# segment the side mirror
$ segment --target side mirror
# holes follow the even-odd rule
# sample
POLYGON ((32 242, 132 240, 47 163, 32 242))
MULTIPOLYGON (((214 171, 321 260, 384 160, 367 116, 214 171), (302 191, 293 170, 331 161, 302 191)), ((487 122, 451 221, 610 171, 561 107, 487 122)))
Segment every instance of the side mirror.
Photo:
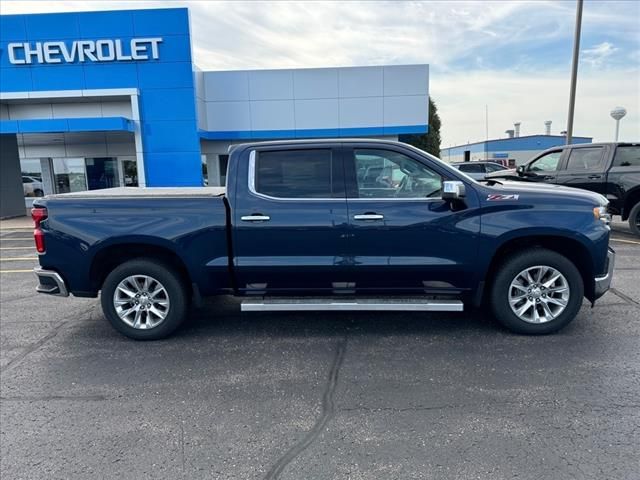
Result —
POLYGON ((526 166, 525 165, 521 165, 516 168, 516 171, 519 176, 524 176, 526 168, 526 166))
POLYGON ((459 181, 446 181, 443 183, 442 196, 443 200, 459 200, 463 199, 466 195, 465 186, 463 182, 459 181))

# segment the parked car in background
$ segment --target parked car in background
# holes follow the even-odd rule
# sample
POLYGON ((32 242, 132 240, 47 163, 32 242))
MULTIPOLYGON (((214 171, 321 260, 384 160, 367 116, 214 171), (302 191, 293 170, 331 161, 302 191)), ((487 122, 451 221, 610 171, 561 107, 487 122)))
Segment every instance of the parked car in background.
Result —
POLYGON ((525 164, 513 169, 487 174, 486 179, 552 183, 589 190, 604 195, 609 201, 609 212, 616 215, 621 215, 623 220, 628 220, 631 231, 640 237, 640 143, 600 143, 596 144, 580 144, 555 147, 544 151, 525 164))
POLYGON ((616 254, 609 246, 607 202, 602 195, 565 187, 517 183, 491 186, 479 183, 434 157, 409 145, 388 141, 338 139, 252 143, 234 146, 230 153, 227 188, 118 188, 47 196, 34 202, 35 237, 40 267, 36 271, 40 293, 94 297, 100 292, 104 315, 119 332, 136 339, 156 339, 169 335, 187 317, 189 303, 210 295, 235 295, 242 298, 242 311, 402 310, 409 311, 462 311, 465 305, 490 305, 496 318, 512 331, 529 334, 553 333, 574 319, 585 297, 593 303, 609 289, 616 254))
POLYGON ((22 178, 24 197, 41 197, 44 195, 43 186, 41 179, 36 177, 23 175, 22 178))
POLYGON ((459 162, 451 163, 451 166, 457 169, 476 180, 483 180, 488 173, 498 172, 507 170, 507 167, 492 161, 472 161, 468 162, 459 162))

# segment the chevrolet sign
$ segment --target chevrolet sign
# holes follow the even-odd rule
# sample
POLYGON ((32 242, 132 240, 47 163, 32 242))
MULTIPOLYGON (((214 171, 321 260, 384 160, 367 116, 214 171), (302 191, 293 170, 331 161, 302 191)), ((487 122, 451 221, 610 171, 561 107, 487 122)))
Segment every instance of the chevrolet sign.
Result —
POLYGON ((159 45, 163 39, 159 37, 153 38, 134 38, 126 45, 119 39, 83 40, 74 41, 69 44, 62 41, 30 42, 19 42, 9 43, 7 47, 10 64, 16 65, 37 63, 42 64, 87 62, 133 61, 155 59, 159 59, 159 45))

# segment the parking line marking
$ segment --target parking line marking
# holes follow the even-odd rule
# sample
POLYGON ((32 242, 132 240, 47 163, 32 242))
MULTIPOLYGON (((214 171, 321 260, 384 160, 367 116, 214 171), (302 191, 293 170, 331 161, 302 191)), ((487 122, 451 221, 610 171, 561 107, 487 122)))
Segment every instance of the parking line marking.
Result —
POLYGON ((609 240, 614 241, 626 243, 640 245, 640 242, 628 240, 612 238, 609 240))
POLYGON ((31 230, 35 227, 31 226, 29 227, 20 227, 4 228, 0 228, 0 233, 13 232, 20 232, 24 230, 31 230))
POLYGON ((10 258, 0 258, 0 261, 18 261, 35 260, 38 258, 36 257, 12 257, 10 258))
POLYGON ((27 246, 23 247, 0 247, 0 250, 29 250, 35 248, 32 246, 27 246))
POLYGON ((32 241, 34 240, 33 237, 24 237, 14 238, 6 237, 8 238, 0 237, 0 241, 32 241))
POLYGON ((33 269, 30 269, 26 270, 0 270, 0 274, 3 273, 33 273, 33 269))

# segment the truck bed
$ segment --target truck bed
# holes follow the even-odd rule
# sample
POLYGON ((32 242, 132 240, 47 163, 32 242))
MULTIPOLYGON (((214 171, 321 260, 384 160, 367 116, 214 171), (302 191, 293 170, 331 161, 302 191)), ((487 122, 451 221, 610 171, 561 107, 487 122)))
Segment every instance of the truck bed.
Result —
POLYGON ((224 196, 226 192, 226 187, 118 187, 105 189, 58 194, 48 195, 47 198, 58 199, 70 198, 77 199, 90 199, 94 198, 103 199, 110 198, 163 197, 217 197, 224 196))

